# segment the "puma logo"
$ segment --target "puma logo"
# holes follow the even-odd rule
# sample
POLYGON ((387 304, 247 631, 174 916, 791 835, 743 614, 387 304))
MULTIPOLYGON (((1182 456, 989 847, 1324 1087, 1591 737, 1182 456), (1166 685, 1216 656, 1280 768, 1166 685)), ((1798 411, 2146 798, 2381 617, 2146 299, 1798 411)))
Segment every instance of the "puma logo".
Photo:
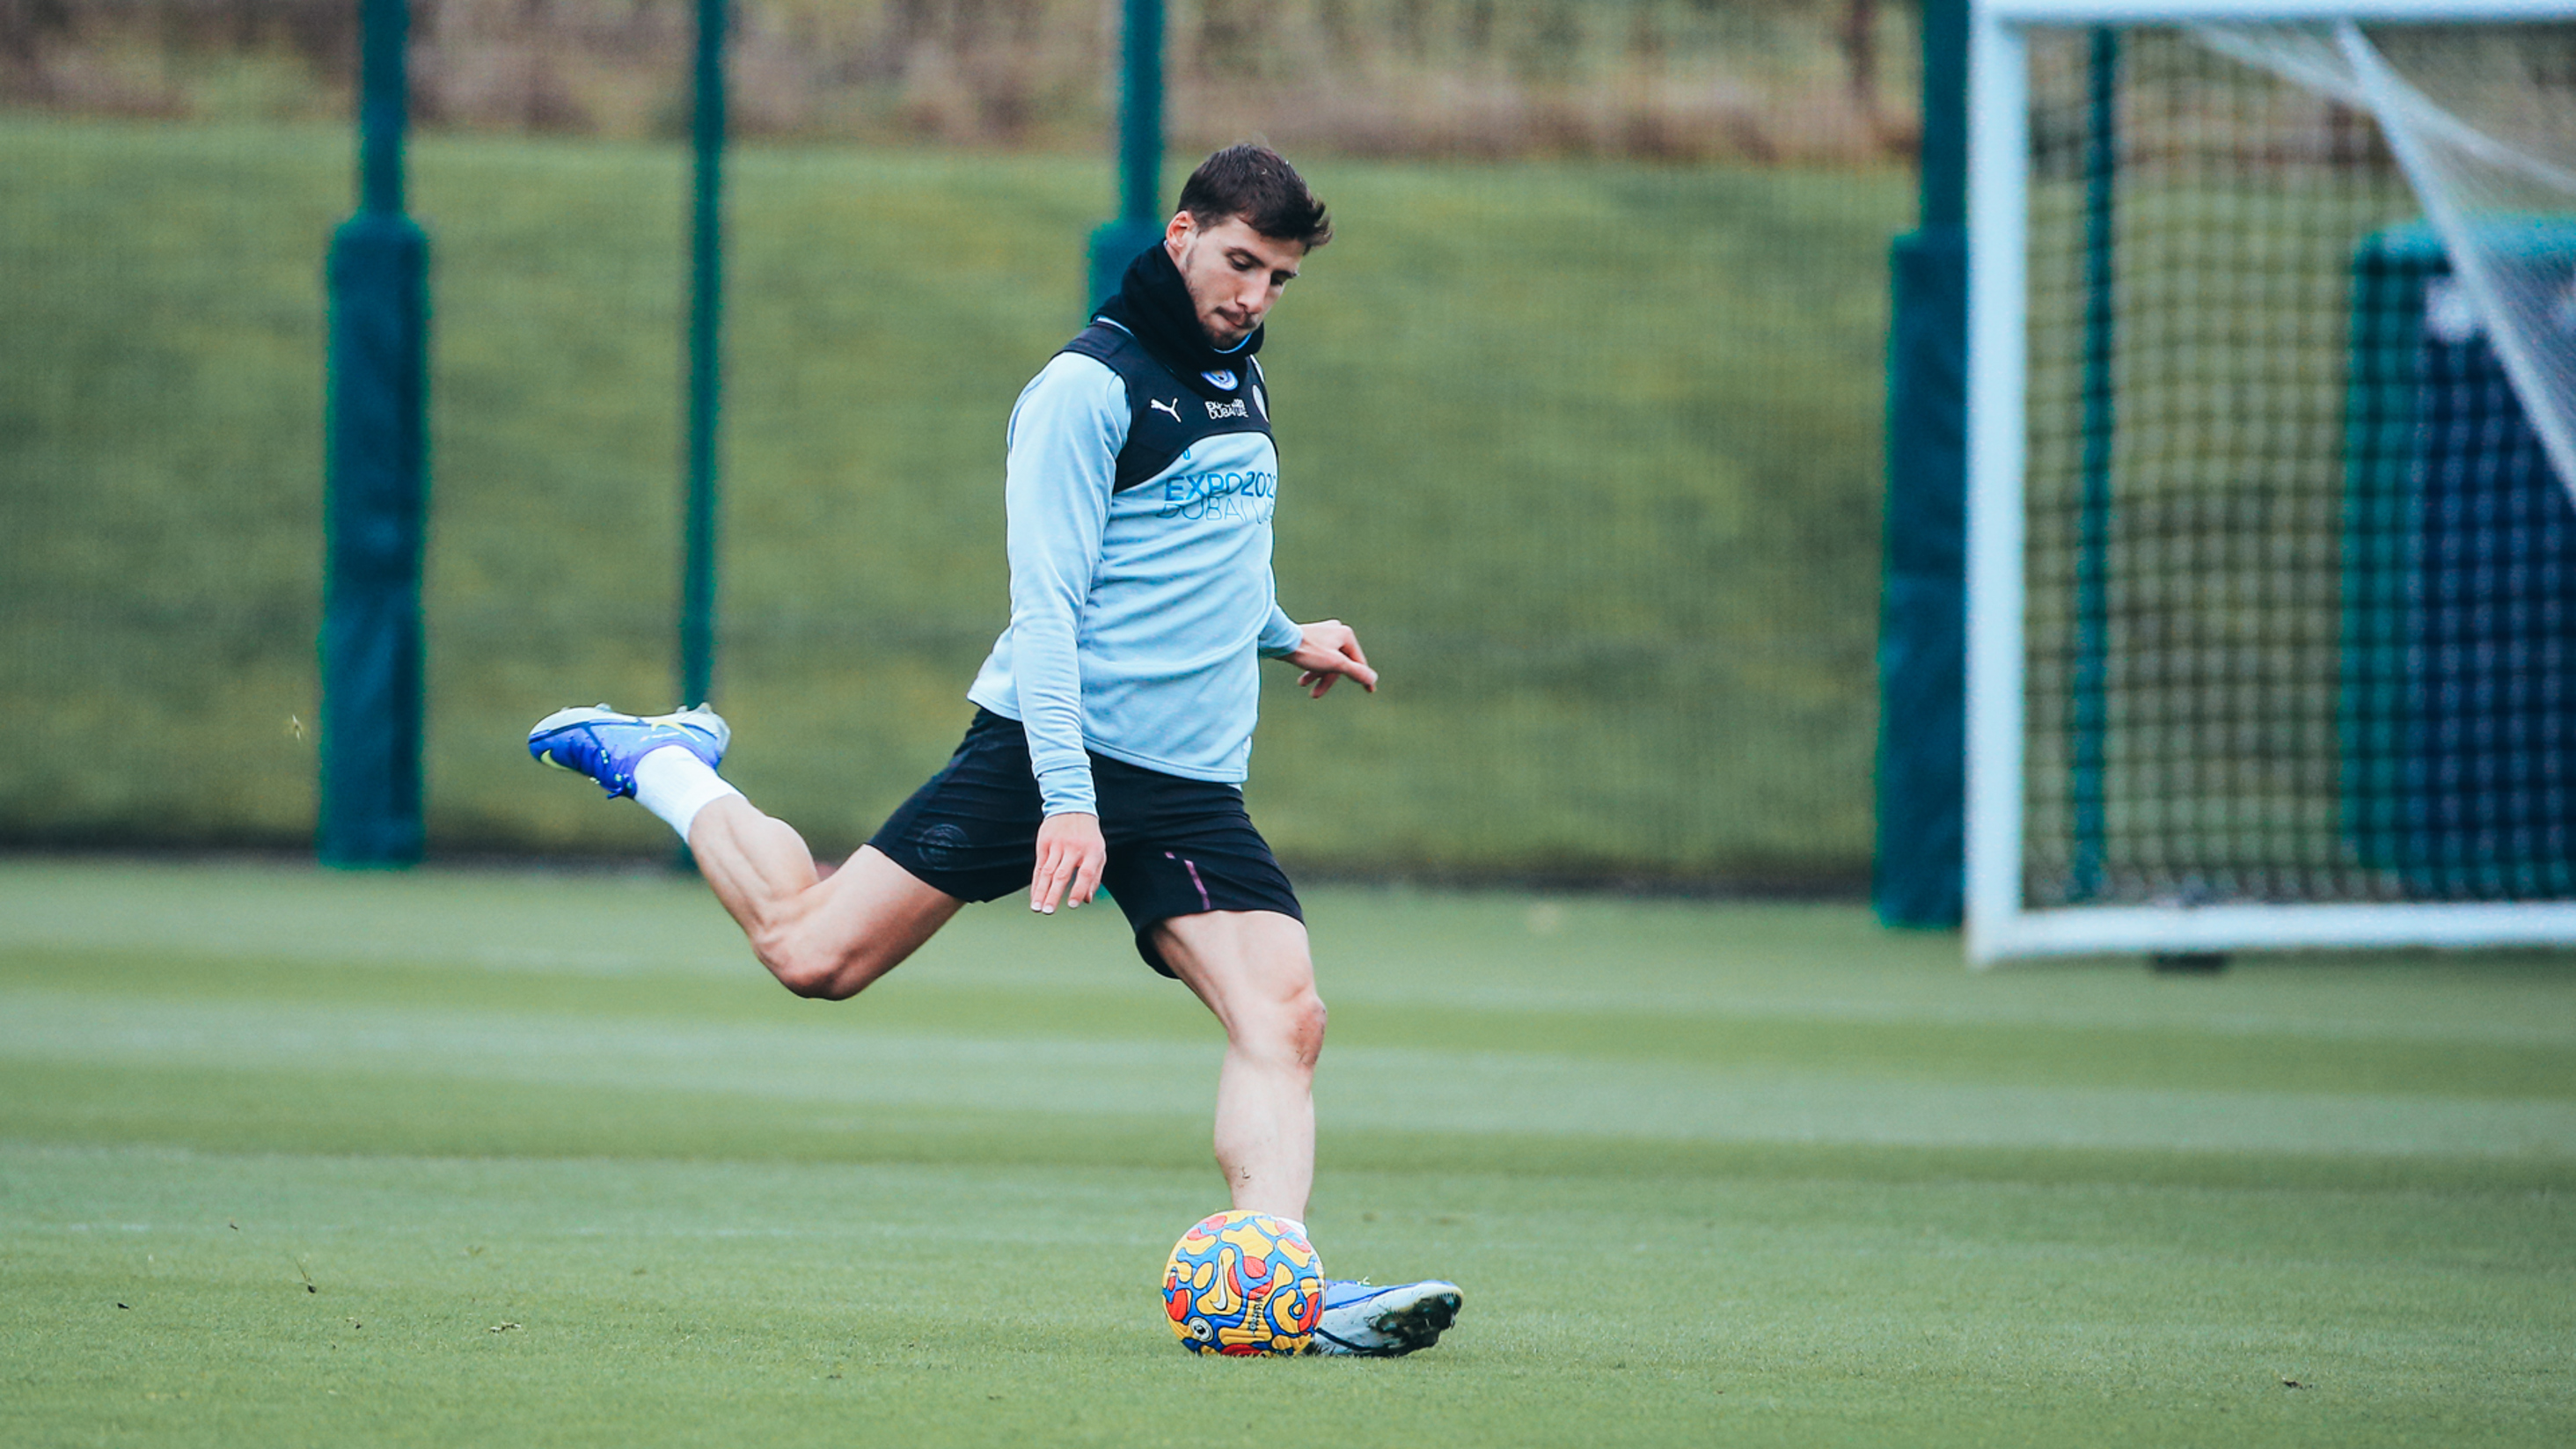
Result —
POLYGON ((1149 399, 1149 408, 1163 411, 1172 416, 1176 423, 1182 421, 1177 409, 1177 398, 1168 404, 1162 401, 1149 399))

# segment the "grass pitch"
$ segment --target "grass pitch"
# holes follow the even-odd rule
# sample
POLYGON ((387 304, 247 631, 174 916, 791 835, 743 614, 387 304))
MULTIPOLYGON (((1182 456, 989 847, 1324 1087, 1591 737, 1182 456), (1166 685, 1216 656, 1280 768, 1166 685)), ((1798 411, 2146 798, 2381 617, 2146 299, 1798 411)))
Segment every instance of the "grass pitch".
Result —
POLYGON ((2576 973, 2560 955, 2249 960, 2217 980, 2155 978, 2131 961, 1967 975, 1949 938, 1882 935, 1857 910, 1316 890, 1311 901, 1334 1032, 1319 1090, 1325 1153, 1311 1225, 1334 1272, 1456 1277, 1470 1305, 1440 1349, 1402 1362, 1207 1363, 1181 1354, 1157 1319, 1153 1281, 1171 1238, 1223 1199, 1203 1148, 1218 1039, 1196 1004, 1134 962, 1113 911, 1044 923, 1001 904, 975 911, 881 988, 844 1005, 797 1002, 766 982, 696 887, 667 877, 461 873, 349 878, 289 867, 0 862, 0 1440, 13 1444, 1401 1444, 2562 1444, 2576 1440, 2576 973))

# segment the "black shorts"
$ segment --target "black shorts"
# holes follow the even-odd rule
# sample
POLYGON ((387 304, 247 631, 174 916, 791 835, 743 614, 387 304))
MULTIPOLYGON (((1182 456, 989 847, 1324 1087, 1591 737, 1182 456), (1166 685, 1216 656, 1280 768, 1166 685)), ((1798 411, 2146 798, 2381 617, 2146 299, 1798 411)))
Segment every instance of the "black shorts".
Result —
MULTIPOLYGON (((1130 922, 1139 954, 1160 974, 1174 975, 1153 945, 1151 928, 1172 917, 1215 911, 1272 911, 1303 921, 1293 886, 1247 815, 1239 786, 1177 777, 1092 754, 1090 759, 1107 857, 1102 883, 1130 922)), ((930 886, 965 901, 988 901, 1029 888, 1043 807, 1021 723, 980 709, 951 760, 892 815, 868 843, 930 886)))

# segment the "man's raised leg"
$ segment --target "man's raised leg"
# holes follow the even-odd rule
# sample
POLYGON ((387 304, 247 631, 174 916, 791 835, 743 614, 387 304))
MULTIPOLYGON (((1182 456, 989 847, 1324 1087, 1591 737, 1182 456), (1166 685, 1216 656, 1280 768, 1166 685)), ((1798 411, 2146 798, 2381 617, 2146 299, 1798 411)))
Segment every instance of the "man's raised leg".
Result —
POLYGON ((737 794, 700 809, 689 830, 688 843, 702 876, 744 931, 760 960, 785 987, 801 996, 841 1000, 857 993, 919 949, 961 908, 962 902, 924 883, 873 847, 863 847, 829 878, 820 878, 806 844, 792 827, 759 811, 737 794))
POLYGON ((632 796, 684 837, 706 881, 749 939, 759 959, 781 983, 799 995, 837 999, 850 997, 906 958, 952 917, 962 902, 926 884, 873 848, 864 848, 828 880, 820 878, 806 844, 793 828, 759 811, 715 773, 731 738, 724 721, 705 707, 642 718, 602 706, 559 710, 530 731, 530 754, 545 763, 586 775, 614 797, 632 796))

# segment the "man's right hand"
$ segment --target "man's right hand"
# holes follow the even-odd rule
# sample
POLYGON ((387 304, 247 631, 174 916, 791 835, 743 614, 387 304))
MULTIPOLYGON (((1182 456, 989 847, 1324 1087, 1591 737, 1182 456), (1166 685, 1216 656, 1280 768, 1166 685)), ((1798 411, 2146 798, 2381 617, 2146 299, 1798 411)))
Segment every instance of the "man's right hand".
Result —
POLYGON ((1070 904, 1077 907, 1094 899, 1106 863, 1106 847, 1096 814, 1070 812, 1047 816, 1037 834, 1030 902, 1032 911, 1050 915, 1069 894, 1070 904))

